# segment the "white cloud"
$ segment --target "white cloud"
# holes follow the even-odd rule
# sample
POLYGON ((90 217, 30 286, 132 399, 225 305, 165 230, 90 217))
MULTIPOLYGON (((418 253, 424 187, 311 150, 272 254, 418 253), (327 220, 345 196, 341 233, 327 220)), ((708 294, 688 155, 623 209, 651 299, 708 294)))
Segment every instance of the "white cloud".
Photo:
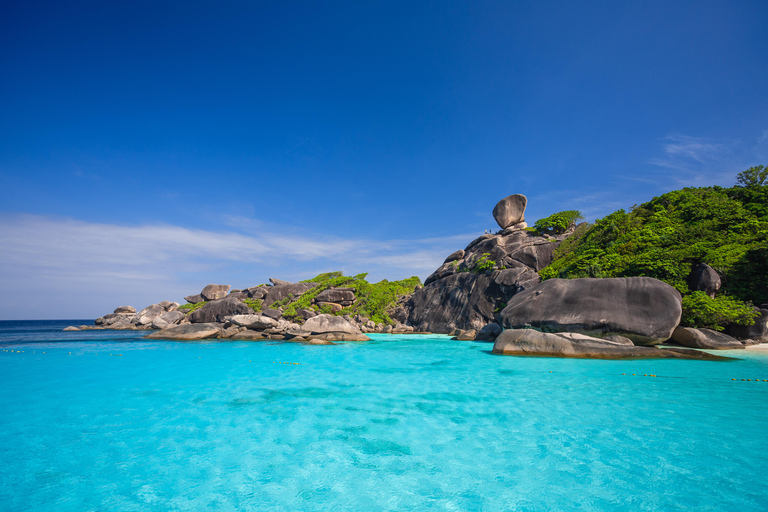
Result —
POLYGON ((222 282, 239 287, 258 284, 270 277, 308 278, 316 274, 310 268, 370 272, 370 280, 397 279, 417 275, 424 278, 441 264, 446 255, 463 246, 476 236, 472 234, 416 240, 385 240, 349 239, 320 235, 295 235, 267 230, 262 223, 252 222, 249 234, 200 230, 171 225, 128 226, 31 215, 0 215, 0 278, 5 288, 16 290, 13 299, 0 299, 0 318, 37 318, 98 316, 125 302, 139 307, 164 299, 181 300, 183 295, 197 293, 202 286, 211 282, 222 282), (31 302, 20 299, 44 296, 48 304, 57 304, 58 310, 37 312, 31 302))

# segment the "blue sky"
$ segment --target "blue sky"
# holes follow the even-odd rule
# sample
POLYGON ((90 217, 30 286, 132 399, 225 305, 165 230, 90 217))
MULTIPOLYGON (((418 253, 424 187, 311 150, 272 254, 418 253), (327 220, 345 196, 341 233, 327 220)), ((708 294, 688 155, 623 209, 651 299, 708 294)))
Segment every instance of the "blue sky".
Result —
POLYGON ((0 319, 96 317, 124 303, 140 307, 165 299, 178 300, 212 282, 242 287, 265 282, 270 276, 297 281, 323 271, 369 272, 372 280, 427 276, 449 254, 495 225, 490 211, 499 199, 515 192, 529 196, 528 222, 565 209, 580 209, 591 220, 683 186, 732 185, 738 172, 768 160, 768 7, 764 1, 628 2, 496 2, 49 2, 5 2, 0 13, 0 246, 0 319))

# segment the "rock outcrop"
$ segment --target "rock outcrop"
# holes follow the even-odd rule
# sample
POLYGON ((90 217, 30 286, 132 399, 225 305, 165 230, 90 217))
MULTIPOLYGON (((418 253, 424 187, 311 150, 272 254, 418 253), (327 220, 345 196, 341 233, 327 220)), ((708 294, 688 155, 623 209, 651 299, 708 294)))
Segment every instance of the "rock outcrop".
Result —
POLYGON ((665 349, 647 346, 642 346, 592 337, 577 333, 546 333, 531 329, 510 329, 501 333, 495 341, 493 349, 493 354, 506 355, 557 357, 576 358, 621 359, 660 358, 673 358, 715 360, 720 360, 724 358, 697 351, 681 349, 665 349))
POLYGON ((136 309, 132 306, 123 306, 119 307, 114 310, 114 314, 118 314, 125 313, 132 314, 136 313, 136 309))
POLYGON ((671 286, 661 281, 647 277, 618 278, 550 279, 514 296, 500 315, 503 328, 518 329, 530 327, 549 332, 575 332, 598 337, 616 334, 630 338, 636 345, 650 345, 659 344, 670 338, 682 315, 681 294, 671 286))
POLYGON ((445 263, 426 279, 423 287, 415 291, 403 305, 391 313, 392 318, 421 332, 449 333, 455 329, 480 331, 485 325, 496 321, 498 313, 514 295, 541 282, 537 272, 552 262, 555 249, 568 234, 551 237, 539 236, 525 229, 522 221, 527 200, 524 196, 518 194, 510 196, 499 202, 494 210, 494 216, 505 229, 498 234, 485 234, 471 242, 465 249, 454 252, 446 258, 445 263))

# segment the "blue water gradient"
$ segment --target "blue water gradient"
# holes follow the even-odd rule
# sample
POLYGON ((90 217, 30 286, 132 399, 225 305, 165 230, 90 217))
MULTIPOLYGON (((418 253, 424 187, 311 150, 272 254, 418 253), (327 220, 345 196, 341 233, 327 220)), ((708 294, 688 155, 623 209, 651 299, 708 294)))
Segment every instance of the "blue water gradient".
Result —
POLYGON ((607 361, 493 356, 487 343, 453 341, 443 336, 374 335, 372 342, 319 346, 272 342, 170 342, 141 340, 142 333, 113 331, 60 332, 70 322, 0 322, 0 511, 329 510, 428 510, 497 511, 644 510, 749 511, 768 510, 768 489, 764 475, 768 462, 768 381, 768 358, 763 353, 728 351, 739 360, 724 362, 669 360, 607 361))

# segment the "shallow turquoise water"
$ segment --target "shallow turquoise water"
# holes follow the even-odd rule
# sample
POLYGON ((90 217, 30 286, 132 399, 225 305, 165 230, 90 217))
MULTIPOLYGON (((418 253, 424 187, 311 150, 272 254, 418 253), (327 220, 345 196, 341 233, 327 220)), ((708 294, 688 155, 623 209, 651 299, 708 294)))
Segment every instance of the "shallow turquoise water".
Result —
POLYGON ((744 382, 741 378, 768 379, 768 356, 742 351, 728 353, 741 359, 724 363, 667 360, 599 361, 493 356, 485 343, 450 341, 447 337, 377 335, 373 342, 325 346, 255 342, 144 342, 136 332, 99 331, 60 333, 65 323, 0 323, 0 510, 69 511, 130 510, 489 510, 768 510, 768 492, 764 477, 768 459, 768 382, 744 382))

